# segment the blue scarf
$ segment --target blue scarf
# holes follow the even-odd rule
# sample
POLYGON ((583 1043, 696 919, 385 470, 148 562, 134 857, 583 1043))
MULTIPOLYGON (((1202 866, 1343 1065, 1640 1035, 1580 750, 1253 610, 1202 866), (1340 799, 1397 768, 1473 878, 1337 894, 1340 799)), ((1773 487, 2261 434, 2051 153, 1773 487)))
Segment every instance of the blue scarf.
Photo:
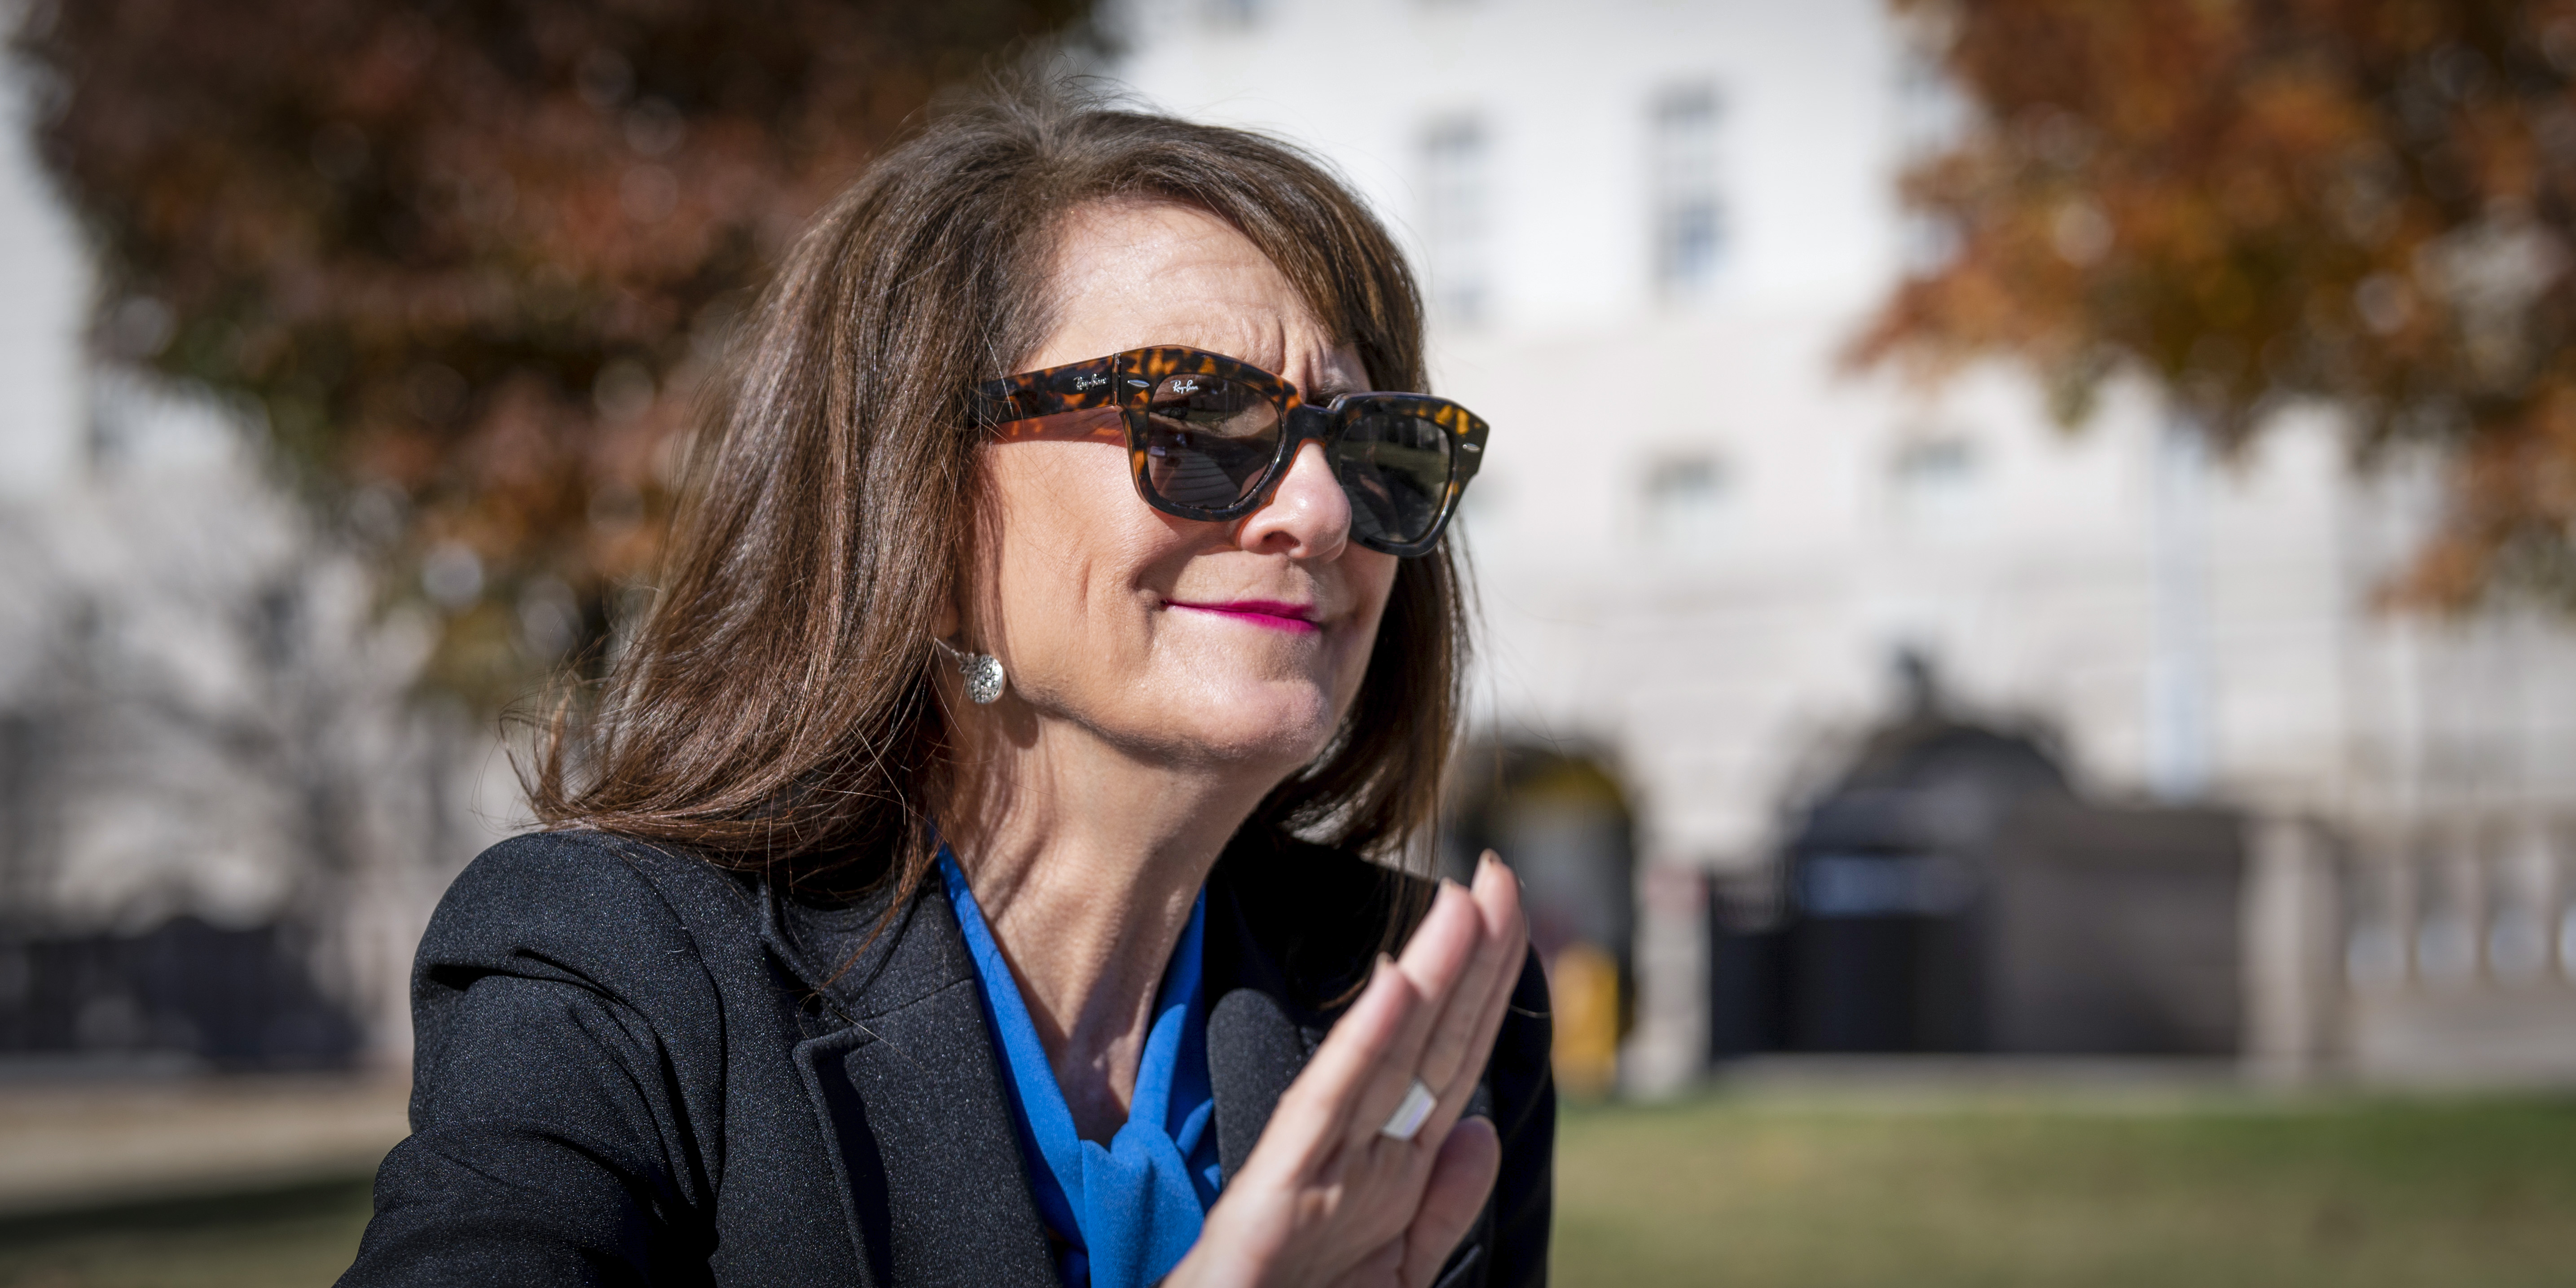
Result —
POLYGON ((982 986, 985 1016, 999 1050, 1003 1080, 1040 1215, 1057 1241, 1057 1269, 1067 1288, 1144 1288, 1168 1274, 1194 1244, 1223 1180, 1212 1126, 1213 1102, 1206 1059, 1201 970, 1206 898, 1202 890, 1157 992, 1154 1016, 1139 1065, 1129 1119, 1107 1146, 1079 1138, 1063 1095, 1009 968, 953 855, 943 845, 939 861, 945 887, 982 986))

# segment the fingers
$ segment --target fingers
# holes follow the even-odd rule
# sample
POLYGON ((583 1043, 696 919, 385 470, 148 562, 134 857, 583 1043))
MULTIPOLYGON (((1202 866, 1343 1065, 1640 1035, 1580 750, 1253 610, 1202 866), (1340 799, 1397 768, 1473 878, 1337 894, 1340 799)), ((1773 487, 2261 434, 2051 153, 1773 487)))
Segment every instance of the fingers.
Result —
POLYGON ((1481 1069, 1483 1049, 1490 1046, 1490 1035, 1480 1046, 1475 1037, 1499 999, 1506 999, 1518 971, 1520 951, 1511 932, 1519 926, 1514 880, 1489 854, 1479 862, 1474 893, 1460 901, 1472 908, 1478 931, 1473 959, 1464 964, 1436 1022, 1419 1067, 1419 1076, 1445 1099, 1469 1084, 1481 1069))
POLYGON ((1305 1068, 1282 1097, 1261 1140, 1266 1145, 1275 1134, 1292 1143, 1295 1155, 1308 1159, 1354 1134, 1359 1102, 1381 1077, 1408 1025, 1417 1022, 1425 1009, 1405 975, 1382 956, 1358 998, 1334 1025, 1305 1068))
POLYGON ((1432 906, 1407 943, 1396 966, 1421 1004, 1400 1037, 1388 1045, 1378 1076, 1360 1092, 1351 1125, 1354 1139, 1375 1132, 1398 1107, 1416 1077, 1422 1077, 1436 1094, 1444 1084, 1421 1074, 1425 1047, 1465 974, 1477 961, 1483 938, 1483 920, 1467 890, 1446 880, 1439 885, 1432 906))
POLYGON ((1480 857, 1473 892, 1478 909, 1484 914, 1488 933, 1513 939, 1525 950, 1527 927, 1520 904, 1519 880, 1490 848, 1480 857))
POLYGON ((1500 1155, 1499 1135, 1491 1121, 1480 1117, 1460 1121, 1441 1146, 1407 1237, 1398 1283, 1409 1285, 1429 1284, 1473 1223, 1498 1175, 1500 1155))
POLYGON ((1397 1277, 1405 1263, 1406 1241, 1399 1237, 1388 1241, 1370 1252, 1357 1263, 1331 1281, 1332 1288, 1375 1288, 1401 1282, 1397 1277))
POLYGON ((1444 882, 1397 964, 1381 960, 1367 986, 1319 1047, 1314 1058, 1274 1112, 1274 1126, 1304 1141, 1295 1153, 1310 1159, 1337 1140, 1363 1146, 1373 1139, 1419 1076, 1439 1102, 1415 1139, 1427 1147, 1443 1140, 1465 1107, 1517 980, 1526 943, 1515 878, 1490 853, 1480 862, 1473 889, 1444 882))
MULTIPOLYGON (((1412 1085, 1412 1071, 1437 1012, 1395 963, 1382 956, 1359 998, 1332 1028, 1273 1113, 1273 1124, 1287 1117, 1302 1140, 1297 1152, 1309 1163, 1334 1146, 1371 1139, 1412 1085)), ((1271 1139, 1266 1127, 1261 1139, 1271 1139)))
POLYGON ((1493 987, 1466 1047, 1473 1057, 1461 1074, 1470 1085, 1479 1074, 1494 1044, 1527 958, 1527 925, 1520 908, 1518 882, 1504 865, 1492 858, 1490 851, 1478 874, 1476 891, 1478 908, 1485 914, 1488 932, 1499 937, 1493 987))
POLYGON ((1416 1077, 1435 1095, 1434 1109, 1415 1138, 1421 1148, 1437 1147, 1464 1109, 1490 1049, 1519 970, 1525 942, 1515 878, 1489 851, 1479 862, 1473 891, 1446 883, 1406 951, 1404 963, 1421 967, 1407 978, 1445 987, 1439 992, 1422 992, 1432 1011, 1420 1049, 1409 1052, 1400 1043, 1388 1051, 1393 1065, 1369 1094, 1353 1123, 1355 1133, 1382 1125, 1379 1116, 1394 1110, 1416 1077))
POLYGON ((1485 1025, 1472 1045, 1480 1058, 1489 1051, 1528 956, 1528 925, 1521 907, 1519 881, 1489 850, 1479 870, 1476 893, 1479 910, 1485 914, 1488 932, 1500 941, 1495 961, 1495 992, 1485 1016, 1485 1025))
POLYGON ((1439 882, 1432 906, 1403 949, 1398 962, 1423 998, 1445 999, 1471 965, 1485 937, 1483 918, 1467 888, 1445 880, 1439 882))
POLYGON ((1450 1061, 1441 1067, 1447 1079, 1433 1083, 1439 1101, 1425 1128, 1427 1140, 1441 1140, 1467 1108, 1506 1013, 1526 956, 1526 926, 1519 909, 1517 879, 1490 851, 1480 860, 1473 897, 1486 931, 1483 954, 1476 965, 1482 991, 1461 990, 1441 1019, 1450 1061))
MULTIPOLYGON (((1491 1121, 1458 1119, 1482 1071, 1526 958, 1526 937, 1515 878, 1488 854, 1468 888, 1445 882, 1397 962, 1380 956, 1368 981, 1282 1097, 1245 1165, 1209 1215, 1206 1236, 1185 1266, 1271 1264, 1275 1256, 1321 1257, 1302 1278, 1310 1282, 1428 1284, 1476 1218, 1496 1178, 1500 1147, 1491 1121), (1436 1096, 1435 1108, 1410 1143, 1383 1140, 1379 1130, 1418 1076, 1436 1096), (1227 1255, 1202 1265, 1200 1253, 1221 1244, 1227 1255)), ((1175 1282, 1198 1282, 1175 1271, 1175 1282)))

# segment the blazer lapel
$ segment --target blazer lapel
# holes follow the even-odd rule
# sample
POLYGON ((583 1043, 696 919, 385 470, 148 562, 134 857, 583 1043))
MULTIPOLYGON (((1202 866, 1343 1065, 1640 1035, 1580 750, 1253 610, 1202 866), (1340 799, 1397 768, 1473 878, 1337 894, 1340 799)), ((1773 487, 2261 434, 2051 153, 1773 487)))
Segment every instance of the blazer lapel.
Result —
POLYGON ((1057 1279, 994 1058, 970 958, 934 884, 913 900, 855 962, 849 956, 876 926, 883 900, 821 914, 774 899, 771 943, 801 978, 817 988, 832 1028, 797 1045, 794 1058, 835 1161, 852 1239, 872 1287, 1056 1288, 1057 1279), (850 964, 836 977, 819 963, 850 964))

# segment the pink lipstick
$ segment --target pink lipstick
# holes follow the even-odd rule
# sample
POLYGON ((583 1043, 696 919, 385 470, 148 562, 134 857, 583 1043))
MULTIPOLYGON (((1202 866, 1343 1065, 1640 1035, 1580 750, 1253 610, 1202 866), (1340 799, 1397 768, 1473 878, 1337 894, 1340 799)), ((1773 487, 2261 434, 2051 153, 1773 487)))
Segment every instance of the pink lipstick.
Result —
POLYGON ((1276 601, 1256 600, 1198 603, 1166 600, 1166 607, 1220 615, 1267 629, 1298 633, 1313 633, 1321 629, 1313 619, 1314 606, 1276 601))

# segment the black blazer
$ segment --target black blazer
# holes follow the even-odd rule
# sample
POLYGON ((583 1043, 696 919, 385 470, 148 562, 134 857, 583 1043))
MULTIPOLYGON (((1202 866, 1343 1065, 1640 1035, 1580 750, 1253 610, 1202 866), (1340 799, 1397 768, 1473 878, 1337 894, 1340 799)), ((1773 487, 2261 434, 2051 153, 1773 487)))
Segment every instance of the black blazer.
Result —
MULTIPOLYGON (((417 1044, 410 1136, 380 1166, 373 1219, 343 1285, 557 1284, 1057 1288, 965 947, 935 880, 869 941, 891 893, 839 908, 813 908, 698 858, 594 832, 523 835, 487 850, 448 891, 420 948, 412 984, 417 1044)), ((1221 1164, 1230 1178, 1375 954, 1390 875, 1351 856, 1293 842, 1247 838, 1230 849, 1211 876, 1205 956, 1209 1054, 1221 1164)), ((1473 1110, 1494 1118, 1504 1151, 1497 1188, 1440 1283, 1532 1286, 1545 1282, 1555 1109, 1545 988, 1533 958, 1524 969, 1473 1110)))

